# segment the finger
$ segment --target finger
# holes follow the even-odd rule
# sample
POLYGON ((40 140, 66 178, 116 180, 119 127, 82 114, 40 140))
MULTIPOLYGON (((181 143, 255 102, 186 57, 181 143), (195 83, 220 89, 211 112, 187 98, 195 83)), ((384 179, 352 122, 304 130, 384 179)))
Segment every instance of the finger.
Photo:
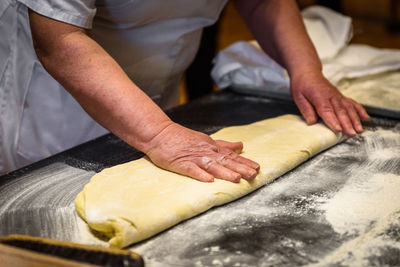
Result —
POLYGON ((351 137, 355 135, 356 133, 350 120, 349 115, 346 109, 340 101, 336 98, 332 98, 331 101, 333 107, 336 115, 342 127, 345 134, 351 137))
POLYGON ((229 158, 239 163, 247 166, 257 171, 258 171, 260 167, 259 164, 251 160, 241 156, 231 150, 230 150, 226 148, 221 148, 219 152, 224 155, 225 155, 229 158))
POLYGON ((294 100, 300 111, 302 115, 305 119, 308 125, 309 125, 313 124, 317 122, 317 116, 313 107, 309 101, 302 95, 301 94, 293 97, 294 100))
POLYGON ((241 178, 241 174, 229 169, 218 163, 218 162, 207 157, 203 157, 202 164, 200 167, 217 178, 237 183, 239 182, 241 178))
POLYGON ((179 166, 174 166, 173 171, 193 178, 202 182, 213 182, 214 180, 214 176, 198 166, 194 163, 189 161, 185 161, 180 163, 179 166))
POLYGON ((257 171, 258 172, 260 168, 260 165, 257 163, 251 160, 246 158, 239 155, 238 154, 235 158, 234 156, 234 161, 238 162, 239 163, 243 164, 257 171))
POLYGON ((361 133, 363 130, 360 119, 357 112, 354 107, 352 102, 348 100, 345 101, 344 105, 346 108, 354 129, 355 129, 357 133, 361 133))
POLYGON ((323 103, 318 106, 317 107, 317 111, 319 115, 328 127, 335 132, 341 132, 342 128, 338 119, 335 113, 331 103, 328 101, 324 103, 323 103))
POLYGON ((215 140, 215 141, 219 147, 226 148, 231 150, 237 153, 241 153, 243 149, 243 143, 241 142, 230 142, 222 140, 215 140))
POLYGON ((369 121, 370 119, 370 117, 366 111, 363 107, 363 106, 358 103, 352 99, 349 100, 352 101, 353 105, 355 108, 357 112, 363 121, 369 121))
POLYGON ((227 157, 222 157, 221 160, 218 160, 218 163, 231 170, 232 170, 237 173, 241 174, 241 176, 245 179, 249 181, 254 179, 256 176, 258 172, 256 170, 249 167, 245 165, 231 159, 227 157))

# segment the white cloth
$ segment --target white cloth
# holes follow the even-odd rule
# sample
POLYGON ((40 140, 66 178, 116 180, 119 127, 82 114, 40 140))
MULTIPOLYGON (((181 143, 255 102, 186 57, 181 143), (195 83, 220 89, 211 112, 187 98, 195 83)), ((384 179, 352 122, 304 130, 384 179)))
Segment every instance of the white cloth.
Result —
MULTIPOLYGON (((364 45, 348 44, 352 34, 351 19, 327 8, 316 6, 305 9, 302 13, 304 22, 308 33, 315 46, 323 65, 323 73, 333 84, 338 85, 343 79, 360 77, 400 69, 400 50, 388 49, 379 49, 364 45)), ((256 89, 267 91, 277 91, 289 93, 289 76, 282 74, 286 72, 281 66, 277 67, 277 63, 261 50, 256 42, 247 43, 239 42, 232 45, 218 53, 215 60, 215 64, 211 74, 217 86, 221 88, 232 87, 243 87, 252 88, 252 93, 256 89), (279 80, 275 78, 280 76, 279 80), (270 85, 272 80, 273 86, 270 85), (283 76, 286 80, 282 80, 283 76)))
POLYGON ((400 69, 400 49, 379 49, 367 45, 357 44, 351 44, 342 49, 334 58, 323 61, 323 73, 333 84, 338 85, 342 80, 356 78, 400 69))
POLYGON ((225 88, 233 85, 236 86, 249 86, 257 88, 267 87, 274 91, 286 91, 289 87, 289 80, 284 68, 283 68, 262 51, 257 42, 253 41, 249 42, 240 41, 230 46, 226 49, 218 53, 215 62, 211 75, 219 88, 225 88))
POLYGON ((302 11, 302 15, 305 26, 309 36, 312 41, 316 46, 317 52, 321 60, 323 60, 335 57, 338 52, 348 44, 352 36, 352 23, 351 18, 343 15, 321 6, 312 6, 302 11))
POLYGON ((0 113, 0 173, 7 172, 56 153, 106 133, 107 131, 91 119, 68 93, 44 69, 38 60, 33 48, 29 26, 28 7, 38 13, 51 18, 84 28, 92 29, 94 39, 112 55, 135 83, 139 86, 163 108, 171 107, 179 102, 179 84, 182 73, 194 58, 201 35, 202 28, 215 22, 227 0, 217 0, 213 1, 201 0, 192 1, 180 0, 163 1, 159 0, 134 1, 112 0, 70 0, 66 1, 50 0, 0 0, 0 113))

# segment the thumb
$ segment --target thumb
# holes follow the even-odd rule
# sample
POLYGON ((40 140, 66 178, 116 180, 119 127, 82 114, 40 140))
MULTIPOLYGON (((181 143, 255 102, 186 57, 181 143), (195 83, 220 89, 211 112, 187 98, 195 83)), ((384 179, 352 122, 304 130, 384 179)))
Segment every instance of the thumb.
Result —
POLYGON ((240 153, 242 152, 243 148, 243 143, 241 142, 230 142, 222 140, 215 140, 215 141, 219 147, 227 148, 239 154, 240 153))

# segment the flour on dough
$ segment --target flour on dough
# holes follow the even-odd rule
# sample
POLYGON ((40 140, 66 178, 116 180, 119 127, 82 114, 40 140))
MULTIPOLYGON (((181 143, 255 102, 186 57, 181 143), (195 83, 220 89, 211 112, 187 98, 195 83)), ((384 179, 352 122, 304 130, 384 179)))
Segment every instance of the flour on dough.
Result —
POLYGON ((395 110, 400 110, 400 72, 386 72, 384 73, 368 76, 350 80, 346 80, 340 83, 339 87, 341 91, 345 96, 350 97, 362 104, 377 107, 395 110))
POLYGON ((77 197, 75 202, 77 212, 88 224, 93 229, 109 237, 109 245, 115 247, 124 247, 152 236, 184 220, 199 214, 211 208, 234 200, 270 182, 298 165, 317 153, 330 147, 339 141, 339 137, 322 124, 308 126, 300 117, 293 115, 285 115, 276 118, 264 120, 247 125, 228 127, 212 135, 213 138, 231 141, 242 141, 244 145, 243 156, 251 159, 259 163, 261 167, 258 175, 253 181, 249 182, 243 179, 237 184, 217 179, 212 183, 205 183, 158 168, 146 158, 141 159, 109 168, 93 176, 91 180, 77 197))

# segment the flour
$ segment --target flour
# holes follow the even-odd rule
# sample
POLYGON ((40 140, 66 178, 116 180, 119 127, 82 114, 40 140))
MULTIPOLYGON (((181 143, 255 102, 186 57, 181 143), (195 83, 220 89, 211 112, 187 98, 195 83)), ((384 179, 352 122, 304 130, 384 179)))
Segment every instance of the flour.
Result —
POLYGON ((400 191, 400 176, 391 174, 364 173, 357 176, 351 177, 346 185, 331 199, 321 207, 326 213, 326 218, 331 224, 335 231, 341 234, 351 235, 368 233, 376 224, 382 223, 382 220, 386 220, 388 216, 395 213, 400 210, 400 203, 398 195, 400 191))
POLYGON ((387 237, 386 233, 398 223, 400 214, 400 203, 399 199, 400 185, 400 175, 394 173, 400 164, 400 140, 399 135, 391 131, 381 129, 374 131, 368 131, 364 133, 365 151, 368 160, 363 163, 363 168, 350 168, 349 173, 349 178, 342 188, 331 198, 325 201, 319 208, 324 212, 326 220, 330 223, 334 230, 341 235, 350 238, 314 266, 324 266, 333 262, 345 265, 358 266, 372 265, 368 256, 373 255, 379 257, 382 251, 389 248, 400 250, 400 244, 387 237))
POLYGON ((97 245, 101 246, 108 247, 108 245, 106 241, 102 241, 102 240, 95 236, 88 226, 85 221, 84 221, 78 216, 76 216, 76 227, 75 234, 72 238, 73 241, 77 243, 84 244, 97 245))

